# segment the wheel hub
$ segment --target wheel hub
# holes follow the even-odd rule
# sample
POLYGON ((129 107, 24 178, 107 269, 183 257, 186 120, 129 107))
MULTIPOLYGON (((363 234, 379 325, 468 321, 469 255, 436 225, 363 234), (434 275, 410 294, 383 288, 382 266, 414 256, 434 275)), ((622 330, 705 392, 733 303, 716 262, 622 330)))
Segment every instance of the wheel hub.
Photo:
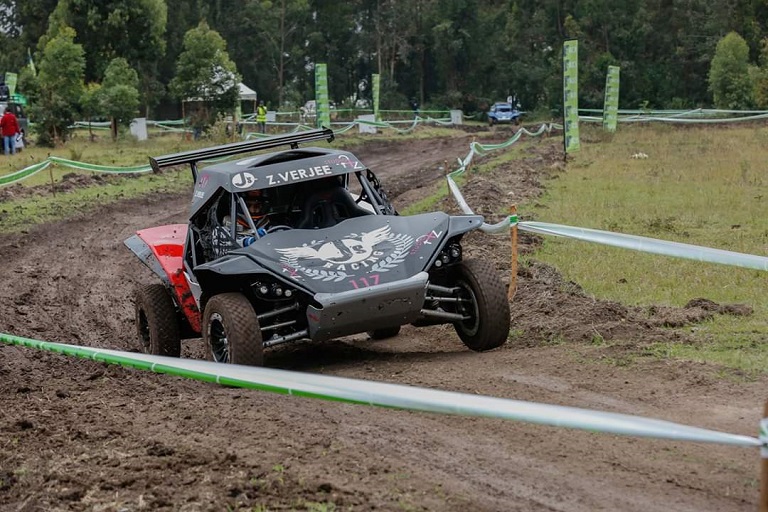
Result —
POLYGON ((216 362, 225 363, 229 363, 229 344, 221 315, 215 312, 211 317, 209 326, 210 332, 210 349, 212 352, 213 358, 216 362))
POLYGON ((139 314, 139 334, 142 346, 143 353, 149 353, 151 344, 150 335, 149 323, 145 313, 142 309, 139 314))
POLYGON ((460 323, 463 331, 469 335, 475 335, 480 327, 479 316, 479 310, 476 297, 472 289, 469 284, 463 281, 459 281, 456 285, 460 288, 458 295, 460 299, 464 299, 459 302, 457 306, 458 312, 463 315, 470 318, 460 323))

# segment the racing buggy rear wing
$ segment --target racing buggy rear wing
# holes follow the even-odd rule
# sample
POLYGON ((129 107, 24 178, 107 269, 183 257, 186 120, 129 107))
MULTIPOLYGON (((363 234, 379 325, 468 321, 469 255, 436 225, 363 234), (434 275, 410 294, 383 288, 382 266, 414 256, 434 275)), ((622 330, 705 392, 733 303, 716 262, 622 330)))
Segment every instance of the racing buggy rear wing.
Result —
POLYGON ((212 147, 155 157, 150 157, 150 163, 154 172, 158 172, 162 168, 190 163, 194 182, 198 179, 197 162, 204 160, 224 157, 287 145, 293 149, 297 148, 299 143, 304 143, 319 140, 326 140, 331 143, 334 139, 334 132, 329 128, 323 128, 299 133, 274 136, 258 140, 238 142, 212 147))

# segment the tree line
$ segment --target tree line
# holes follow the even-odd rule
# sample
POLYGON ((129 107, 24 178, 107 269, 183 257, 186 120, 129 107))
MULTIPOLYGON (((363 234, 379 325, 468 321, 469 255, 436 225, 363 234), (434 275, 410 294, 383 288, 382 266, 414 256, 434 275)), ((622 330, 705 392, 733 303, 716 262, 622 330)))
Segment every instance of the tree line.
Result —
MULTIPOLYGON (((50 62, 49 81, 65 61, 76 67, 70 78, 82 77, 84 91, 104 84, 109 67, 136 72, 137 108, 150 117, 192 92, 195 79, 220 80, 212 89, 222 88, 234 77, 251 86, 273 108, 293 108, 314 97, 314 63, 327 62, 330 98, 342 106, 371 98, 370 76, 380 73, 382 108, 405 108, 414 100, 423 106, 459 108, 470 112, 485 109, 489 103, 516 93, 526 109, 558 109, 561 104, 561 42, 572 37, 579 40, 580 106, 601 107, 607 66, 621 66, 621 108, 684 108, 701 106, 768 107, 768 2, 761 0, 540 0, 241 0, 236 2, 216 0, 0 0, 0 71, 24 70, 30 55, 39 68, 50 62), (46 54, 51 44, 66 54, 56 63, 46 54), (82 52, 82 60, 69 54, 82 52)), ((70 90, 67 102, 78 96, 78 114, 107 103, 103 96, 89 97, 70 90)), ((133 95, 125 90, 117 92, 111 84, 113 104, 133 95)), ((56 109, 64 99, 51 93, 48 107, 56 109)), ((27 78, 23 85, 35 90, 33 81, 27 78)), ((211 91, 197 88, 198 97, 211 91)))

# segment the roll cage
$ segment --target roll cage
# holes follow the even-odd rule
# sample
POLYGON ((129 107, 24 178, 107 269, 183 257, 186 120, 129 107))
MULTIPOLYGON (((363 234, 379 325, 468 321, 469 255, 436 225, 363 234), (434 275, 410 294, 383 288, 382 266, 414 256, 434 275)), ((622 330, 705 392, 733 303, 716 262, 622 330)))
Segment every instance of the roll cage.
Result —
MULTIPOLYGON (((345 219, 367 214, 386 215, 398 215, 385 194, 378 179, 370 169, 362 167, 340 174, 294 183, 287 183, 262 189, 268 199, 268 209, 264 215, 269 221, 269 229, 311 229, 328 227, 345 219), (356 179, 351 181, 350 175, 354 175, 356 179)), ((261 238, 267 234, 250 215, 246 201, 247 190, 230 192, 219 186, 206 200, 204 206, 196 211, 190 219, 184 256, 185 269, 189 272, 200 264, 207 263, 241 246, 243 237, 261 238)), ((319 129, 296 134, 290 134, 253 141, 240 142, 157 157, 150 158, 151 167, 156 171, 166 167, 189 164, 194 182, 201 184, 198 162, 284 146, 297 150, 300 143, 322 140, 332 142, 335 137, 331 129, 319 129)), ((281 159, 270 157, 264 162, 283 163, 281 159)), ((301 163, 301 157, 292 161, 301 163)))

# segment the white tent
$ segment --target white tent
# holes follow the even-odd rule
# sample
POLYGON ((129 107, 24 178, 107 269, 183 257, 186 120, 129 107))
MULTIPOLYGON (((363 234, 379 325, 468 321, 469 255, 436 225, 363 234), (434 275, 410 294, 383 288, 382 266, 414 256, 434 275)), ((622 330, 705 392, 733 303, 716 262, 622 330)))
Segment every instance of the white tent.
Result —
MULTIPOLYGON (((257 94, 258 93, 241 82, 238 85, 239 101, 257 101, 257 94)), ((214 84, 215 89, 214 90, 220 93, 231 88, 231 82, 228 84, 219 82, 221 83, 214 84)), ((191 97, 183 100, 188 102, 197 101, 203 101, 203 98, 199 97, 191 97)), ((203 92, 207 92, 206 88, 203 92)))
POLYGON ((253 90, 241 82, 238 84, 239 88, 239 99, 242 101, 252 100, 255 101, 257 100, 257 93, 253 90))
MULTIPOLYGON (((256 110, 257 94, 258 93, 241 82, 238 85, 239 101, 253 101, 253 112, 257 111, 256 110)), ((187 114, 186 110, 185 103, 190 102, 200 102, 205 101, 201 98, 188 98, 182 102, 182 117, 186 118, 187 114)), ((235 117, 240 118, 241 116, 241 106, 238 101, 235 117)), ((221 81, 217 85, 221 87, 221 81)), ((224 83, 222 84, 226 86, 228 84, 224 83)), ((229 82, 230 85, 233 82, 229 82)))

